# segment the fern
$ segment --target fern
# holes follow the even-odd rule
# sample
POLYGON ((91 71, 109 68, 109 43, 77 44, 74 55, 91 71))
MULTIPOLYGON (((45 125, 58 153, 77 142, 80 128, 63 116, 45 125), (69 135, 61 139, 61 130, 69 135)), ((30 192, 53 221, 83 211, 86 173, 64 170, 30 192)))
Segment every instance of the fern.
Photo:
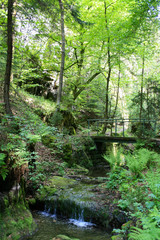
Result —
POLYGON ((141 175, 142 171, 148 168, 156 162, 158 157, 157 156, 159 155, 146 149, 140 149, 133 155, 127 155, 126 157, 127 165, 131 172, 137 177, 139 177, 141 175))
POLYGON ((138 227, 133 227, 130 234, 129 235, 129 240, 156 240, 160 239, 160 228, 157 227, 157 223, 155 222, 151 222, 151 220, 150 220, 147 225, 142 228, 144 229, 142 229, 138 227))
POLYGON ((150 225, 148 229, 143 229, 136 227, 135 226, 129 235, 129 240, 156 240, 160 239, 160 229, 156 227, 155 223, 150 223, 150 225))
POLYGON ((129 235, 129 240, 156 240, 160 239, 160 228, 158 227, 159 225, 160 213, 156 207, 155 208, 151 210, 148 216, 142 216, 141 215, 140 220, 142 227, 143 228, 137 227, 133 227, 130 234, 129 235))
POLYGON ((124 157, 122 153, 122 149, 118 150, 114 155, 113 153, 109 155, 105 155, 103 156, 105 160, 109 163, 111 168, 114 169, 117 167, 120 167, 118 166, 124 165, 124 157))
POLYGON ((0 177, 1 175, 4 181, 6 177, 8 172, 5 161, 6 155, 4 153, 0 153, 0 177))
POLYGON ((156 197, 157 198, 159 198, 160 196, 160 172, 158 171, 150 171, 146 174, 145 178, 151 191, 156 197))

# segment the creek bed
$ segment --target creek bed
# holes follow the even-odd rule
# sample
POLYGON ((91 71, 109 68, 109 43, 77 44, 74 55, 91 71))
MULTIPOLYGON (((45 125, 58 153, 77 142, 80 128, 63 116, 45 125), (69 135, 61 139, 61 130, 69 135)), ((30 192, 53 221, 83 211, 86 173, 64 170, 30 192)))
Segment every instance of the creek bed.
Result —
POLYGON ((37 223, 38 227, 38 231, 32 236, 26 239, 31 240, 51 240, 55 237, 60 234, 65 235, 71 238, 77 238, 80 240, 111 240, 110 236, 105 230, 97 228, 96 226, 89 223, 81 222, 80 220, 75 222, 72 220, 62 219, 57 219, 55 215, 48 214, 44 212, 34 212, 33 215, 37 223))

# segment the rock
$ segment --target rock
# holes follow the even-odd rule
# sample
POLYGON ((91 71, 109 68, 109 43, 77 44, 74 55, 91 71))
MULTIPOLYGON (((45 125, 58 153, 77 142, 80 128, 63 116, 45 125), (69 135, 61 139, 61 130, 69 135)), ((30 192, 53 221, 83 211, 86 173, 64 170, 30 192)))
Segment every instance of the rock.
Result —
POLYGON ((70 143, 67 143, 63 145, 63 159, 70 165, 68 166, 72 166, 74 162, 72 156, 72 151, 73 153, 72 146, 70 143))
POLYGON ((111 239, 114 240, 123 240, 123 237, 120 235, 114 235, 116 236, 112 236, 111 239))
POLYGON ((76 238, 71 238, 67 236, 63 235, 57 235, 56 237, 51 240, 80 240, 76 238))
POLYGON ((57 238, 55 239, 60 240, 72 240, 67 236, 63 235, 59 235, 55 237, 57 238))

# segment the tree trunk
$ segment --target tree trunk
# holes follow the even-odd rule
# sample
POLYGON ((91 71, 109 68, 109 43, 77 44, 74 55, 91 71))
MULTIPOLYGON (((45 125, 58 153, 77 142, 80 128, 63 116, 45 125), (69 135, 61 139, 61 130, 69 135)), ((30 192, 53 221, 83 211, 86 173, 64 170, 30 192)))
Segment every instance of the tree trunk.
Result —
POLYGON ((10 105, 10 87, 11 75, 12 65, 13 47, 13 10, 14 0, 8 0, 8 9, 7 26, 7 58, 6 67, 4 83, 4 98, 5 110, 6 114, 12 115, 12 113, 10 105))
POLYGON ((61 12, 61 42, 62 40, 61 47, 61 66, 59 80, 59 86, 57 100, 57 109, 60 109, 61 99, 62 96, 63 82, 64 67, 65 61, 65 38, 64 21, 64 8, 62 0, 59 0, 59 4, 61 12))
POLYGON ((144 55, 143 53, 142 64, 142 70, 141 81, 141 85, 140 100, 140 112, 139 117, 141 121, 142 118, 143 104, 143 92, 144 78, 144 64, 145 60, 144 55))
POLYGON ((110 42, 110 38, 108 36, 108 74, 107 78, 106 91, 106 101, 105 112, 104 116, 106 120, 107 119, 109 118, 109 86, 111 74, 111 64, 110 49, 110 45, 109 47, 110 42))
POLYGON ((114 111, 112 115, 112 119, 113 118, 115 117, 118 105, 119 97, 119 89, 120 85, 121 73, 121 69, 120 58, 119 60, 119 67, 118 80, 117 93, 116 98, 116 102, 114 111))
MULTIPOLYGON (((105 11, 105 15, 106 29, 108 32, 107 49, 108 47, 107 51, 108 63, 108 73, 107 77, 106 92, 106 98, 105 109, 104 118, 108 120, 109 116, 109 86, 111 74, 111 62, 110 47, 110 39, 108 26, 107 17, 107 9, 106 2, 104 2, 105 11)), ((105 123, 102 131, 103 135, 106 132, 107 128, 107 123, 105 123)))

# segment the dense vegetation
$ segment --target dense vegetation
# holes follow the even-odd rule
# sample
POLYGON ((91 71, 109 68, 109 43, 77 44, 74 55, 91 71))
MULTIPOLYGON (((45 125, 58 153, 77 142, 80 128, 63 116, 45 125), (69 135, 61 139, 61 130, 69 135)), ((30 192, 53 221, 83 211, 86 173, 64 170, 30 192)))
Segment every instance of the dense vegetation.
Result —
MULTIPOLYGON (((36 191, 40 191, 48 177, 54 175, 74 175, 77 171, 85 173, 99 162, 93 156, 96 149, 95 145, 91 138, 83 139, 89 132, 103 134, 108 133, 114 126, 113 119, 121 119, 121 123, 126 119, 139 119, 127 127, 125 134, 138 137, 138 143, 130 148, 125 145, 120 149, 116 150, 113 155, 105 153, 104 161, 110 164, 110 172, 107 177, 105 188, 117 192, 119 197, 115 202, 126 214, 131 221, 120 230, 114 230, 124 239, 134 239, 155 240, 160 238, 160 212, 159 199, 160 195, 159 184, 160 176, 159 153, 159 146, 155 146, 151 139, 159 137, 160 91, 159 51, 160 47, 159 33, 159 0, 119 0, 115 1, 103 0, 66 0, 32 0, 0 0, 0 141, 0 216, 5 214, 6 218, 10 219, 13 229, 8 231, 8 225, 2 224, 0 219, 1 230, 7 231, 2 239, 7 239, 11 236, 15 239, 12 233, 18 225, 23 226, 18 231, 19 237, 27 224, 27 234, 32 232, 32 219, 25 224, 22 219, 22 224, 11 219, 11 208, 20 205, 26 210, 26 220, 29 215, 25 192, 29 195, 36 191), (88 130, 87 119, 106 119, 110 121, 108 125, 103 121, 98 125, 93 121, 88 130), (5 192, 9 193, 7 198, 5 192)), ((118 131, 117 135, 122 136, 122 132, 118 131)))

